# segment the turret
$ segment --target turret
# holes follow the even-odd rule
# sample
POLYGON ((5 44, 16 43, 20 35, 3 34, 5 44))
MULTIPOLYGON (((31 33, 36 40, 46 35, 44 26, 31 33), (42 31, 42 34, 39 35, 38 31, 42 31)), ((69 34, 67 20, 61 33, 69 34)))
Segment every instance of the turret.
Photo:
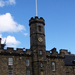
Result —
POLYGON ((31 47, 34 46, 40 45, 45 46, 45 35, 44 28, 45 22, 43 18, 42 17, 38 18, 37 15, 34 19, 33 17, 29 20, 30 32, 30 45, 31 47))

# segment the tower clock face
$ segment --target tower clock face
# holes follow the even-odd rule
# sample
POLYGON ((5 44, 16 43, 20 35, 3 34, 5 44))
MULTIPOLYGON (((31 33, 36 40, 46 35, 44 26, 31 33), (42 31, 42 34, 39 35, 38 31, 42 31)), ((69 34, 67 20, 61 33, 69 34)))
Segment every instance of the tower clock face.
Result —
POLYGON ((38 39, 39 42, 42 42, 43 40, 40 36, 38 39))

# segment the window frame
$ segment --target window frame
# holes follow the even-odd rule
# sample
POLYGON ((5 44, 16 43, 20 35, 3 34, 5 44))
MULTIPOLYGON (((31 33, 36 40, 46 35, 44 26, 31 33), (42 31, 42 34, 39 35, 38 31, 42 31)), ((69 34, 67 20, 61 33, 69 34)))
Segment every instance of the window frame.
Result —
POLYGON ((68 72, 66 72, 66 75, 70 75, 70 73, 68 72))
POLYGON ((41 49, 40 51, 40 55, 44 54, 43 53, 41 49))
POLYGON ((30 70, 26 70, 26 75, 30 75, 30 70))
POLYGON ((41 33, 41 28, 43 27, 39 26, 38 25, 38 29, 41 33))
POLYGON ((26 66, 29 66, 30 65, 29 60, 30 59, 26 59, 26 66))
POLYGON ((8 60, 8 65, 12 66, 13 64, 13 57, 9 57, 8 60))
POLYGON ((13 75, 13 70, 12 69, 8 69, 8 75, 13 75))
POLYGON ((43 67, 43 63, 40 63, 40 67, 43 67))
POLYGON ((52 71, 55 71, 56 70, 55 66, 56 68, 56 65, 54 61, 52 61, 52 71))

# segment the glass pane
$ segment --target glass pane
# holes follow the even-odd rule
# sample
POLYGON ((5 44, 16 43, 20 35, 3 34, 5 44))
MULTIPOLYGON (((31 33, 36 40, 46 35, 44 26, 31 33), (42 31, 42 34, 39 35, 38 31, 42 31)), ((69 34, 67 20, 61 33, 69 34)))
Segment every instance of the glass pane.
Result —
POLYGON ((56 63, 52 62, 52 70, 55 71, 55 64, 56 63))
POLYGON ((26 59, 26 66, 29 66, 29 59, 26 59))
POLYGON ((28 69, 26 72, 26 75, 30 75, 30 71, 28 69))
POLYGON ((9 69, 8 72, 9 75, 13 75, 13 70, 11 69, 9 69))
POLYGON ((13 65, 13 58, 8 58, 8 65, 13 65))
POLYGON ((43 67, 43 64, 41 62, 41 67, 43 67))
POLYGON ((42 51, 40 51, 41 56, 42 55, 42 51))
POLYGON ((9 61, 13 61, 13 58, 9 58, 9 61))

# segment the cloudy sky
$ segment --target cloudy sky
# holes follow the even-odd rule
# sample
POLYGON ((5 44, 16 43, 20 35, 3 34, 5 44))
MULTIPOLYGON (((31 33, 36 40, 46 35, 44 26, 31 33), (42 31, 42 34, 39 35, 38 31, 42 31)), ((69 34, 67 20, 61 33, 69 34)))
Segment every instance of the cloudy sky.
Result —
MULTIPOLYGON (((55 47, 57 48, 57 52, 58 51, 61 49, 66 49, 72 53, 74 53, 75 55, 75 0, 37 0, 38 2, 37 1, 38 13, 38 17, 43 17, 45 20, 45 28, 46 46, 46 50, 50 50, 55 47)), ((18 48, 16 47, 23 48, 29 49, 30 47, 30 35, 29 24, 29 20, 31 17, 35 17, 36 14, 35 9, 35 0, 0 0, 0 38, 2 38, 2 42, 3 44, 6 40, 6 47, 11 47, 18 48)))

